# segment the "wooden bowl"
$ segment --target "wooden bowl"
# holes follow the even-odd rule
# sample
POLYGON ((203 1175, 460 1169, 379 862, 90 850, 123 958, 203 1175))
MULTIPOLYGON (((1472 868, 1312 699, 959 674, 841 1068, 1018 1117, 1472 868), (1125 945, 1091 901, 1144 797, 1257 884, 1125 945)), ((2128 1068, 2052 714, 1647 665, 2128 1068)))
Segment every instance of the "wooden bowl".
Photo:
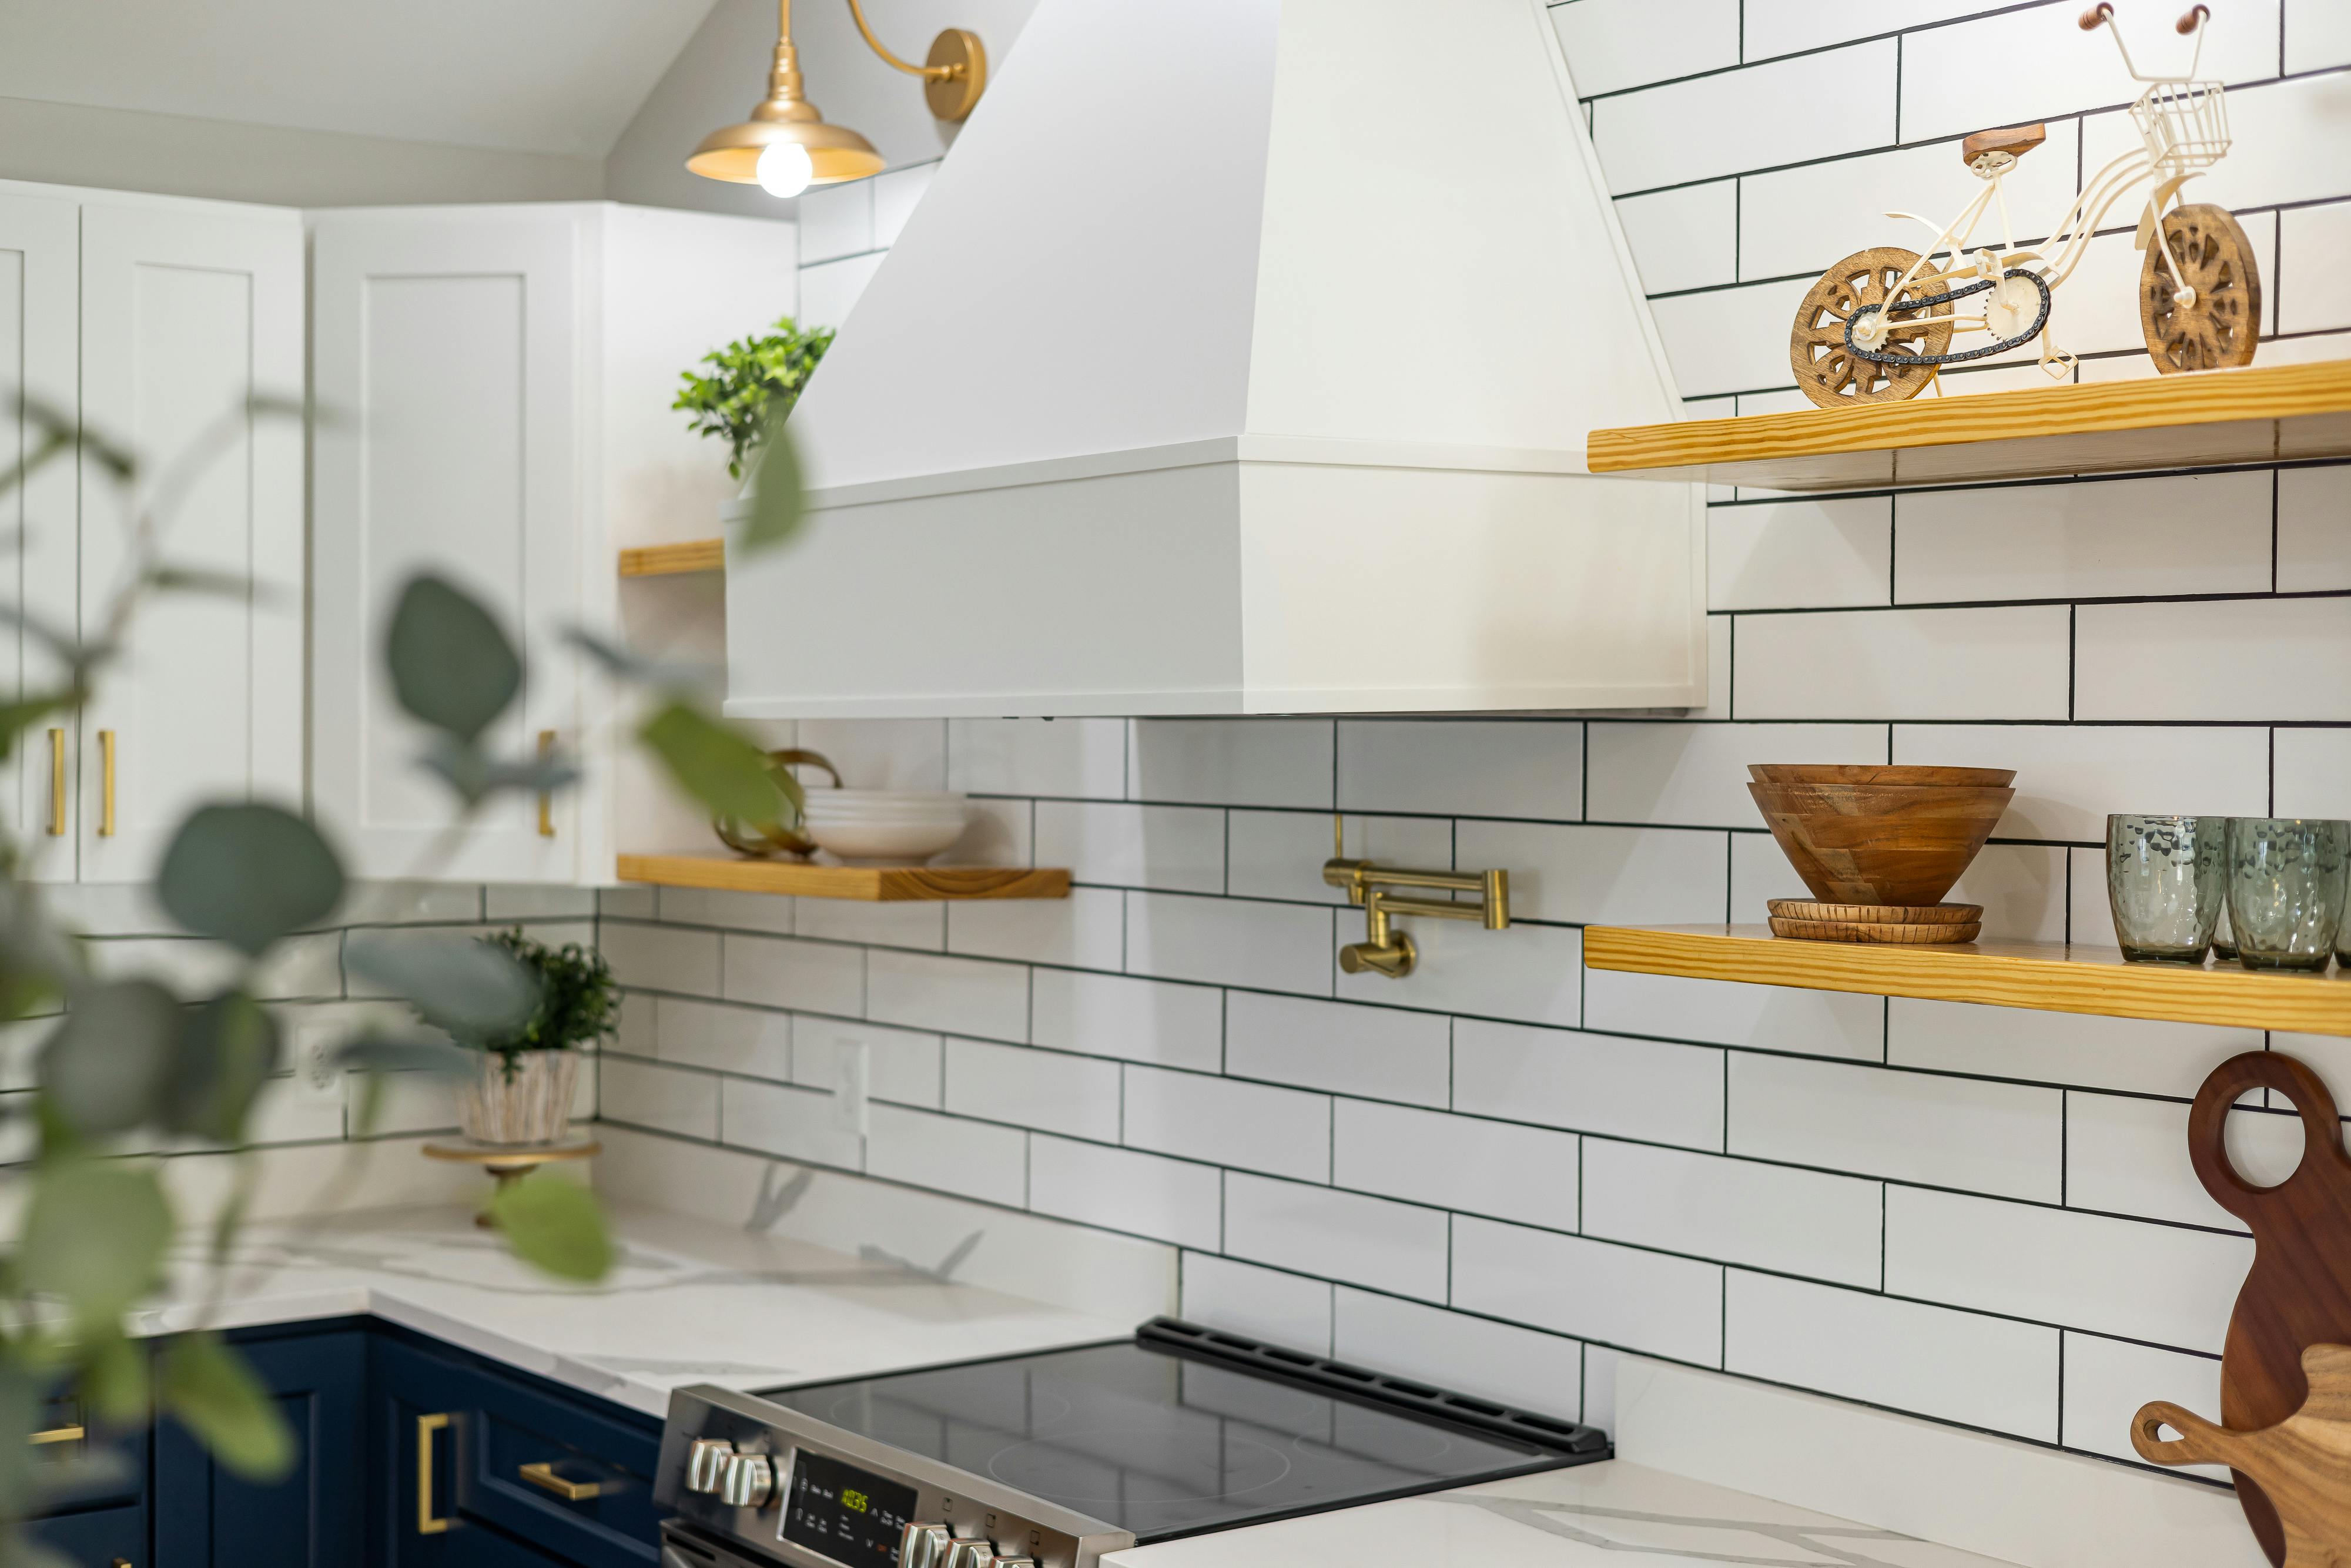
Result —
POLYGON ((2013 784, 2014 770, 1956 767, 1895 765, 1833 765, 1758 764, 1748 767, 1754 782, 1771 784, 1872 784, 1929 787, 2001 788, 2013 784))
POLYGON ((2006 787, 1831 783, 1792 784, 1751 783, 1749 790, 1778 842, 1815 897, 1832 903, 1928 906, 1939 903, 1979 852, 2015 793, 2006 787))

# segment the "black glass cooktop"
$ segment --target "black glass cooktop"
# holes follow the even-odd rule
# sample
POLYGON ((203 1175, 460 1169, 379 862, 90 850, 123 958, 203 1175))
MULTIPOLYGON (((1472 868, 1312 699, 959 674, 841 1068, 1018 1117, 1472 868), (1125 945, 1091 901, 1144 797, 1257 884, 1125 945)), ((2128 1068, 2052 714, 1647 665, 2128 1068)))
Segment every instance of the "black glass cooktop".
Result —
POLYGON ((1574 1459, 1390 1407, 1134 1341, 769 1392, 761 1396, 867 1437, 985 1477, 1126 1530, 1144 1542, 1559 1466, 1574 1459))

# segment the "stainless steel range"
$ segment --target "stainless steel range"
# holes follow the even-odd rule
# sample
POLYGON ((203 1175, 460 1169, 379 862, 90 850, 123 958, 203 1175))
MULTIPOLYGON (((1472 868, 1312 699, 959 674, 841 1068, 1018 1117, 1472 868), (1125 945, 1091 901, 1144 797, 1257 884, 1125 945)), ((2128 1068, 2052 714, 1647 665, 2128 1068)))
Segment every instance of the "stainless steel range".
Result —
POLYGON ((1154 1320, 1126 1340, 746 1395, 702 1385, 673 1395, 656 1479, 655 1500, 676 1513, 663 1525, 667 1568, 1093 1568, 1102 1555, 1128 1546, 1607 1458, 1603 1432, 1168 1319, 1154 1320))

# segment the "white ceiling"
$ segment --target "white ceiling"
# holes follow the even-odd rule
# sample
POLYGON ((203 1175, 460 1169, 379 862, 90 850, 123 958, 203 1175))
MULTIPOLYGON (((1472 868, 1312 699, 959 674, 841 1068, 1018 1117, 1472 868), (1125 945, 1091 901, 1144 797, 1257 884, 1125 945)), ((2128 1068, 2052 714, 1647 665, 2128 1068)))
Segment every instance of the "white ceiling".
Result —
POLYGON ((389 138, 601 159, 711 9, 713 0, 0 0, 0 96, 389 138))

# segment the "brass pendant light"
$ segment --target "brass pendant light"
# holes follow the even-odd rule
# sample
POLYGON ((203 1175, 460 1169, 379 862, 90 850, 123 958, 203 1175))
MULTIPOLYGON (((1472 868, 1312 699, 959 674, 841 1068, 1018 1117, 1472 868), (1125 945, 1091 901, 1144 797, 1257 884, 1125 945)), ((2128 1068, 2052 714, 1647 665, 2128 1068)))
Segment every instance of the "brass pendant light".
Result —
MULTIPOLYGON (((820 110, 802 95, 802 79, 790 31, 791 0, 778 0, 779 29, 767 99, 754 108, 746 121, 714 131, 698 145, 685 165, 696 174, 726 182, 758 184, 777 196, 792 196, 809 186, 861 179, 882 172, 885 162, 867 140, 852 130, 825 122, 820 110)), ((860 33, 876 54, 895 68, 924 79, 926 101, 935 118, 958 122, 971 112, 986 86, 986 56, 978 37, 962 28, 949 28, 937 35, 924 66, 910 65, 884 48, 868 26, 858 0, 847 0, 860 33)))

